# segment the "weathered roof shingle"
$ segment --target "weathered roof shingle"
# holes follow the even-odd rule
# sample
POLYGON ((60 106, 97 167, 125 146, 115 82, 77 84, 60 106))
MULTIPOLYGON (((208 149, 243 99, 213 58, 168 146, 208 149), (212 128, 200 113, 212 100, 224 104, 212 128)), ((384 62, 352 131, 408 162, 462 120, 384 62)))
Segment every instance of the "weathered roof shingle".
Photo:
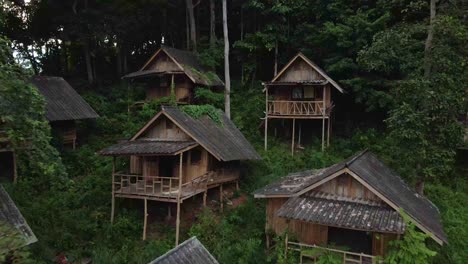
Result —
MULTIPOLYGON (((16 206, 13 201, 3 187, 0 184, 0 223, 5 224, 11 228, 14 233, 18 232, 19 236, 23 239, 22 243, 17 246, 22 247, 38 241, 36 237, 29 226, 19 210, 16 206)), ((6 235, 12 235, 10 234, 0 234, 0 238, 6 235)), ((1 253, 4 249, 0 249, 1 253)))
POLYGON ((136 140, 132 141, 126 141, 109 147, 98 152, 100 155, 107 156, 116 156, 123 155, 121 156, 136 155, 172 155, 180 151, 190 147, 198 145, 198 143, 191 141, 171 141, 149 140, 136 140))
POLYGON ((46 101, 46 118, 50 121, 62 121, 69 120, 90 119, 99 117, 98 115, 84 99, 61 77, 40 76, 31 77, 31 83, 38 88, 39 92, 43 95, 46 101))
POLYGON ((218 262, 203 245, 196 237, 192 237, 166 253, 148 264, 218 264, 218 262))

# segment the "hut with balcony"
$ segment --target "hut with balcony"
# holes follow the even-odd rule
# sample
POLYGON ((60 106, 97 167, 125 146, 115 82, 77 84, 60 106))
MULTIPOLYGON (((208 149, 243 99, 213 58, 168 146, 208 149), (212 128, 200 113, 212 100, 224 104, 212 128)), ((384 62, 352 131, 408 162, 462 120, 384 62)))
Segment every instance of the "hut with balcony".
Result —
MULTIPOLYGON (((165 46, 162 46, 143 66, 140 70, 126 75, 122 78, 134 82, 140 83, 144 86, 146 94, 146 101, 170 96, 173 89, 177 104, 193 104, 196 102, 195 97, 195 88, 200 87, 208 88, 214 91, 222 91, 224 84, 214 72, 210 71, 203 67, 197 55, 193 52, 181 50, 165 46)), ((139 105, 145 102, 138 102, 139 105)))
POLYGON ((61 137, 63 144, 70 146, 75 150, 77 138, 76 121, 88 119, 94 119, 100 117, 93 109, 62 77, 40 76, 34 76, 30 81, 39 91, 44 96, 46 103, 46 117, 50 124, 54 133, 61 137))
POLYGON ((143 239, 146 239, 147 213, 147 200, 171 203, 176 203, 177 208, 176 221, 176 246, 179 238, 180 210, 181 204, 186 200, 199 194, 203 194, 203 204, 206 205, 207 191, 213 188, 220 188, 220 203, 222 207, 223 185, 235 182, 237 189, 240 175, 240 162, 246 160, 257 160, 261 158, 243 135, 227 117, 220 111, 220 124, 206 116, 196 119, 186 114, 177 108, 166 106, 139 131, 129 140, 109 147, 99 152, 100 155, 109 156, 117 157, 123 157, 129 159, 130 167, 128 172, 118 172, 114 170, 112 174, 112 222, 114 217, 115 197, 143 200, 145 209, 143 239))
MULTIPOLYGON (((304 253, 304 249, 319 248, 318 252, 326 250, 342 255, 343 263, 375 263, 376 256, 383 256, 387 253, 389 242, 400 238, 405 232, 406 224, 401 215, 400 210, 404 211, 419 229, 441 245, 447 243, 447 238, 442 226, 438 209, 426 198, 418 194, 403 182, 401 178, 374 155, 368 151, 363 151, 335 165, 321 169, 292 173, 278 181, 258 190, 254 194, 255 198, 266 199, 266 234, 275 233, 281 235, 288 231, 287 240, 288 249, 300 251, 304 253), (293 237, 299 242, 291 242, 293 237), (345 247, 340 251, 335 247, 345 247)), ((320 254, 313 255, 301 254, 301 258, 309 258, 316 261, 320 254)))
POLYGON ((322 120, 322 151, 329 143, 331 124, 331 116, 333 107, 332 94, 332 88, 341 93, 345 91, 319 67, 300 52, 292 58, 272 80, 264 83, 265 101, 265 108, 264 138, 265 150, 267 149, 268 135, 268 121, 273 119, 292 120, 291 145, 291 150, 294 154, 295 144, 295 137, 297 133, 300 141, 301 135, 301 130, 296 131, 296 120, 322 120))

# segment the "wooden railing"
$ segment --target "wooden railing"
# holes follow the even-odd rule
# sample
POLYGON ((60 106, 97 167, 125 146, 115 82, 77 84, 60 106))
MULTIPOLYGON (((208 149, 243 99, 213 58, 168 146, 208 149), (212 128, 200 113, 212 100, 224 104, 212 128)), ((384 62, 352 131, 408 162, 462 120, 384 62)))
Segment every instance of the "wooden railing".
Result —
POLYGON ((362 253, 356 253, 337 249, 322 247, 315 245, 311 245, 293 242, 287 242, 288 250, 298 251, 300 255, 300 263, 303 263, 303 259, 307 259, 313 262, 311 263, 316 263, 323 254, 330 253, 335 254, 336 256, 341 258, 343 264, 379 264, 384 262, 378 257, 362 253))
POLYGON ((181 185, 181 189, 179 189, 179 177, 173 177, 151 176, 146 176, 134 174, 114 173, 113 176, 113 189, 114 193, 140 195, 154 196, 174 198, 177 197, 178 192, 181 191, 187 193, 197 193, 203 191, 207 188, 207 184, 209 180, 210 174, 208 173, 198 177, 191 181, 181 185))
POLYGON ((268 115, 291 116, 315 116, 328 115, 331 108, 329 107, 325 110, 323 101, 278 101, 272 100, 274 101, 268 101, 267 106, 268 104, 268 110, 267 108, 268 115))

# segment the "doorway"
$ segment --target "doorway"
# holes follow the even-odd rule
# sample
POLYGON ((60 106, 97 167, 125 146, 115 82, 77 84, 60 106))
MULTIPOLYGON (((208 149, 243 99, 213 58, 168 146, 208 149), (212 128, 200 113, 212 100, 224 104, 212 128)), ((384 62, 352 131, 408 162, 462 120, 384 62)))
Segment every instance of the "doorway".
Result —
POLYGON ((15 160, 14 155, 12 151, 0 151, 0 182, 13 182, 15 179, 15 160))
POLYGON ((345 247, 344 250, 352 252, 369 254, 370 256, 372 253, 372 233, 368 232, 340 228, 332 227, 328 227, 328 244, 333 245, 340 247, 345 247))

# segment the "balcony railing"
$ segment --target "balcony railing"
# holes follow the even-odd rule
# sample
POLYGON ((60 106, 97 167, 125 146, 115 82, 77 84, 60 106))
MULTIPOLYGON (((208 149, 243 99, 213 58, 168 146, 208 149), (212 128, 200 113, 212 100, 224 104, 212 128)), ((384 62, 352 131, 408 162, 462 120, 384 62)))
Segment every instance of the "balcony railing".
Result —
POLYGON ((215 171, 210 171, 188 182, 182 184, 179 189, 179 177, 173 177, 151 176, 146 176, 135 174, 127 174, 119 172, 113 174, 113 192, 116 194, 134 195, 158 197, 170 199, 176 199, 179 193, 180 192, 182 198, 195 195, 219 184, 238 180, 239 176, 238 172, 227 169, 222 169, 215 171))
POLYGON ((334 254, 338 258, 342 259, 342 264, 377 264, 384 263, 380 257, 369 255, 368 254, 351 252, 342 250, 311 245, 293 242, 287 242, 288 246, 288 250, 298 251, 300 255, 300 263, 304 263, 304 260, 313 261, 310 263, 317 263, 320 257, 328 253, 334 254))
POLYGON ((277 116, 319 116, 328 115, 332 107, 324 108, 324 101, 278 101, 274 100, 272 101, 268 101, 267 106, 268 104, 268 110, 267 108, 268 115, 277 116))

